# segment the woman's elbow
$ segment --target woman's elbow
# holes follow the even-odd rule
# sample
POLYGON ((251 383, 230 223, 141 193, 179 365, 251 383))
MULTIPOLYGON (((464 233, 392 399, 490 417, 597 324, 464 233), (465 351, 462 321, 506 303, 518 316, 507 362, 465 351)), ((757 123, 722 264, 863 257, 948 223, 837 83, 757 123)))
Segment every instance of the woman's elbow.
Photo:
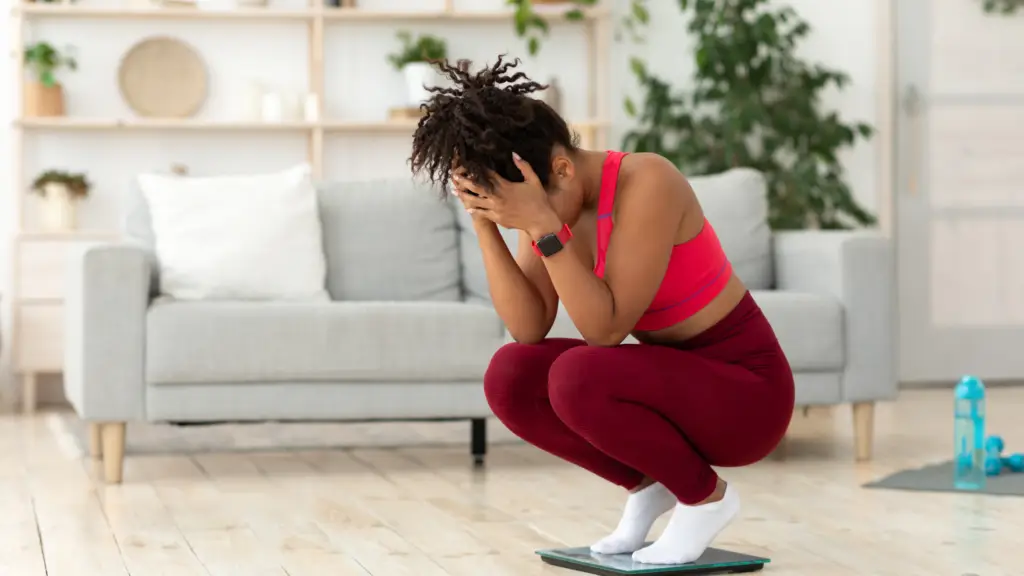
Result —
POLYGON ((513 329, 506 326, 509 336, 516 342, 522 344, 537 344, 543 342, 547 336, 549 329, 513 329))
POLYGON ((519 336, 515 334, 511 334, 512 339, 517 343, 522 344, 526 344, 530 345, 534 344, 538 344, 544 341, 545 337, 544 335, 531 335, 519 336))
POLYGON ((584 340, 589 346, 606 347, 614 347, 620 345, 628 335, 628 333, 619 333, 607 332, 588 336, 589 335, 584 335, 584 340))

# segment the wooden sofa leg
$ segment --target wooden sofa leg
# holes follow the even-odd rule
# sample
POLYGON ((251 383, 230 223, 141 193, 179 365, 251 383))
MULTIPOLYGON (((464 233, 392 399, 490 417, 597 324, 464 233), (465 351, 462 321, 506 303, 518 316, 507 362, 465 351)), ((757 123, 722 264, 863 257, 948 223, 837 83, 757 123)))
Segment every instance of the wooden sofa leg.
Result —
POLYGON ((122 482, 125 441, 126 422, 107 422, 100 424, 104 478, 107 483, 118 484, 122 482))
POLYGON ((102 424, 97 422, 91 422, 89 425, 89 456, 94 459, 98 459, 102 457, 103 452, 102 447, 102 439, 101 434, 102 428, 102 424))
POLYGON ((853 413, 854 434, 856 461, 867 461, 872 459, 874 432, 874 414, 875 402, 857 402, 852 405, 853 413))

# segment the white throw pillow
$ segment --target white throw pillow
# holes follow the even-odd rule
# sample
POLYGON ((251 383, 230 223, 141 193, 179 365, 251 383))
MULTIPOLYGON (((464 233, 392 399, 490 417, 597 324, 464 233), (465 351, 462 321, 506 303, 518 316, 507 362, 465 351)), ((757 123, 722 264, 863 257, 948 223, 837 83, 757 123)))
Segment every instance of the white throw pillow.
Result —
POLYGON ((154 174, 138 175, 139 186, 150 210, 162 294, 181 300, 326 300, 326 265, 316 191, 312 184, 309 165, 301 165, 281 172, 257 175, 204 177, 188 177, 154 174))

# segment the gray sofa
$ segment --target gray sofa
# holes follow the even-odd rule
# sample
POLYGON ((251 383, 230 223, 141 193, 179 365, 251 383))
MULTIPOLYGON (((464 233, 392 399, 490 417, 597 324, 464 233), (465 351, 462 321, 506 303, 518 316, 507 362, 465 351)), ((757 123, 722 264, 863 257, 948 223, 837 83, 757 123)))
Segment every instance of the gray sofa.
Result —
MULTIPOLYGON (((319 193, 328 268, 327 286, 332 302, 174 302, 159 296, 159 280, 145 202, 134 192, 123 243, 86 245, 71 263, 66 305, 65 394, 80 417, 90 423, 92 455, 103 459, 107 482, 121 482, 126 421, 174 422, 453 419, 471 420, 471 454, 481 463, 486 449, 485 418, 491 415, 480 384, 491 354, 509 339, 489 300, 481 256, 466 214, 410 180, 322 185, 319 193)), ((851 403, 854 407, 858 458, 870 457, 873 402, 894 397, 891 254, 887 241, 874 232, 798 232, 773 235, 766 225, 765 181, 755 171, 736 170, 692 181, 737 270, 771 321, 796 373, 798 405, 851 403)), ((562 311, 551 336, 575 336, 575 328, 562 311)))

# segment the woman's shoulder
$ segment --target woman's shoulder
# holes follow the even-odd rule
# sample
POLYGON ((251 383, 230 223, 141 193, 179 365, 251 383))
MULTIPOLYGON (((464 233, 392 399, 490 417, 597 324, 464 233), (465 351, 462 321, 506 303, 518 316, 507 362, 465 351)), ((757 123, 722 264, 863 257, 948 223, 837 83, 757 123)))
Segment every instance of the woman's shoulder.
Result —
POLYGON ((659 197, 664 200, 670 196, 685 200, 692 196, 692 191, 688 181, 679 169, 667 159, 660 155, 652 153, 630 153, 623 158, 619 176, 620 192, 630 196, 643 196, 653 200, 659 197))
POLYGON ((622 161, 622 169, 652 168, 660 170, 667 170, 679 173, 678 168, 662 155, 648 152, 632 152, 624 155, 622 161))

